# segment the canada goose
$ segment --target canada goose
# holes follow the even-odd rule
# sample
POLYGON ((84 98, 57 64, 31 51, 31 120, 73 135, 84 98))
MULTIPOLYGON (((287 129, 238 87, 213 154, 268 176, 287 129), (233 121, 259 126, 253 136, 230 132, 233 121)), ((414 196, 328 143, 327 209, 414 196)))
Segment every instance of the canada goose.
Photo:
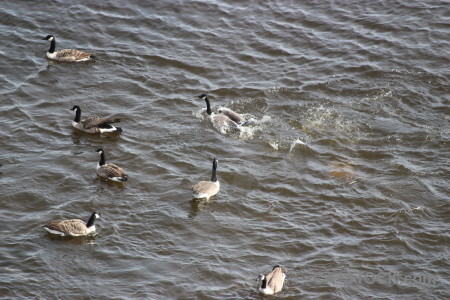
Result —
POLYGON ((79 50, 71 49, 64 49, 56 51, 55 50, 56 44, 55 37, 52 35, 48 35, 42 40, 47 40, 51 42, 50 48, 49 49, 46 54, 49 59, 52 59, 57 61, 66 62, 78 62, 90 60, 90 59, 95 58, 95 56, 89 53, 84 52, 79 50))
POLYGON ((284 281, 286 276, 283 272, 281 267, 277 264, 270 273, 266 275, 262 274, 260 274, 258 278, 256 279, 261 281, 261 285, 258 289, 260 293, 267 295, 272 295, 281 291, 283 287, 284 281))
POLYGON ((101 217, 101 213, 93 212, 90 217, 87 223, 82 220, 78 219, 62 220, 53 221, 44 226, 44 227, 49 233, 58 235, 63 236, 83 236, 95 233, 96 229, 94 223, 96 219, 101 217))
POLYGON ((196 184, 192 187, 193 195, 194 199, 199 199, 206 198, 207 201, 210 197, 215 195, 219 192, 220 186, 220 184, 217 178, 216 173, 216 172, 218 161, 215 157, 213 160, 212 174, 211 181, 201 181, 196 184))
POLYGON ((225 133, 230 130, 236 130, 241 131, 241 125, 245 125, 246 119, 237 113, 227 108, 222 108, 219 110, 220 114, 214 114, 211 109, 210 102, 206 94, 203 94, 197 97, 206 102, 207 108, 207 112, 214 127, 220 131, 221 133, 225 133))
POLYGON ((105 157, 104 150, 100 148, 95 151, 100 153, 100 160, 97 166, 97 173, 100 177, 115 181, 122 182, 127 181, 129 176, 125 174, 123 169, 114 164, 110 163, 106 164, 105 161, 105 157))
POLYGON ((122 132, 122 128, 109 125, 112 123, 120 122, 120 118, 109 118, 89 117, 81 121, 80 122, 81 116, 81 110, 78 105, 74 105, 71 110, 76 112, 75 117, 72 123, 72 126, 77 129, 81 130, 88 133, 95 133, 122 132))

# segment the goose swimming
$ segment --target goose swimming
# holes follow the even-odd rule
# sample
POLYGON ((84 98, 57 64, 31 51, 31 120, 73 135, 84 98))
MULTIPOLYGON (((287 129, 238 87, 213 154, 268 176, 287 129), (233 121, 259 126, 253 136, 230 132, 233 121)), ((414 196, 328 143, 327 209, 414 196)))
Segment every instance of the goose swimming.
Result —
POLYGON ((86 61, 95 58, 95 55, 89 53, 74 49, 64 49, 56 51, 55 49, 56 45, 56 41, 54 35, 48 35, 42 40, 47 40, 51 42, 50 47, 46 54, 48 58, 54 60, 64 62, 77 62, 86 61))
POLYGON ((100 160, 97 166, 97 173, 100 177, 114 181, 120 182, 124 182, 128 180, 128 175, 126 175, 123 169, 112 163, 105 164, 105 156, 104 151, 101 147, 95 151, 100 153, 100 160))
POLYGON ((272 295, 281 291, 283 287, 284 281, 286 276, 283 272, 281 267, 277 264, 270 273, 266 275, 262 274, 260 274, 257 280, 260 280, 261 285, 258 289, 259 292, 265 295, 272 295))
POLYGON ((83 236, 95 233, 96 229, 94 224, 96 219, 101 217, 101 213, 93 212, 87 222, 79 219, 61 220, 53 221, 44 226, 45 230, 52 234, 63 236, 83 236))
POLYGON ((210 102, 206 94, 203 94, 197 97, 206 102, 207 108, 207 113, 214 127, 222 133, 226 133, 229 131, 238 131, 242 130, 241 125, 245 125, 246 119, 239 114, 227 108, 222 108, 219 110, 219 114, 215 114, 212 112, 210 102))
POLYGON ((215 195, 219 192, 220 186, 220 184, 217 178, 216 173, 218 161, 215 157, 213 160, 212 174, 211 179, 210 181, 201 181, 196 184, 192 187, 193 195, 194 199, 201 199, 206 198, 206 200, 209 200, 209 198, 215 195))
POLYGON ((120 118, 109 118, 89 117, 81 121, 81 109, 78 105, 74 105, 71 110, 76 112, 75 117, 72 123, 72 126, 77 129, 89 133, 98 133, 119 132, 117 133, 123 132, 121 128, 109 124, 113 123, 120 122, 120 118))

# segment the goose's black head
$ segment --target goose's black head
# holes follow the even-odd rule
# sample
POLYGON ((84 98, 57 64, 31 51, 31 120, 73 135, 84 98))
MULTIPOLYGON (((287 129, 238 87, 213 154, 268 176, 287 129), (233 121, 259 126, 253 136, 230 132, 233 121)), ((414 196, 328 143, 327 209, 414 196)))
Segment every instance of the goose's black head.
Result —
POLYGON ((81 109, 80 108, 78 105, 74 105, 71 109, 72 111, 77 110, 81 109))
POLYGON ((93 226, 94 226, 95 220, 101 217, 101 214, 97 212, 94 211, 91 215, 87 223, 86 224, 87 227, 89 228, 93 226))
POLYGON ((259 275, 256 280, 258 282, 259 281, 263 281, 265 279, 265 275, 263 274, 259 274, 259 275))
POLYGON ((47 40, 51 41, 54 40, 54 36, 52 35, 47 35, 46 37, 41 40, 47 40))
POLYGON ((99 148, 95 151, 101 153, 103 152, 103 149, 101 148, 99 148))
POLYGON ((203 100, 208 96, 206 94, 202 94, 198 96, 197 97, 203 100))

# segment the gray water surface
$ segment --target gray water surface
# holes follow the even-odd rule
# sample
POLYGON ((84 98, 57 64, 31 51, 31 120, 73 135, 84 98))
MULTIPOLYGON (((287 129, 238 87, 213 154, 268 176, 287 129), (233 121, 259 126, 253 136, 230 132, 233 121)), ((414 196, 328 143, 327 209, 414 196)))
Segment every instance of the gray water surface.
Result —
POLYGON ((0 191, 1 197, 0 298, 13 299, 261 299, 255 288, 255 278, 280 263, 287 275, 284 290, 274 298, 295 299, 450 299, 449 198, 450 80, 449 1, 396 1, 86 1, 79 3, 63 1, 6 1, 0 7, 0 127, 0 191), (204 103, 195 96, 207 93, 215 111, 223 105, 258 121, 241 134, 221 135, 208 122, 204 103), (93 210, 102 212, 95 237, 61 239, 47 235, 41 226, 54 219, 87 218, 93 210), (82 107, 82 116, 112 116, 121 118, 122 135, 88 135, 71 128, 73 104, 82 107), (98 58, 91 63, 54 63, 45 58, 50 42, 40 40, 48 34, 55 35, 58 49, 73 48, 93 52, 98 58), (101 181, 95 173, 99 146, 105 150, 107 162, 114 162, 126 170, 130 180, 124 185, 101 181), (190 187, 198 181, 210 179, 212 157, 218 157, 219 194, 208 202, 192 200, 190 187))

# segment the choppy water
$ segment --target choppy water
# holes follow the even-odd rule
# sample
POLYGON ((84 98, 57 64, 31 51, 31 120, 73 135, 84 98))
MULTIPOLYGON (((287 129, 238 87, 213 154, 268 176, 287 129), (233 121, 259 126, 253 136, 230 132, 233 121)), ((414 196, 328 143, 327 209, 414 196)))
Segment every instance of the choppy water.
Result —
POLYGON ((4 2, 0 11, 0 52, 1 118, 0 143, 1 245, 0 297, 7 299, 126 299, 260 299, 254 288, 255 278, 280 263, 288 273, 283 291, 275 297, 289 299, 446 299, 450 297, 449 171, 450 107, 449 40, 450 6, 448 1, 401 1, 149 1, 81 1, 4 2), (220 136, 206 120, 203 102, 194 97, 206 91, 215 109, 224 105, 259 121, 242 135, 220 136), (94 209, 102 212, 96 237, 69 239, 54 238, 44 233, 41 226, 51 220, 79 217, 85 220, 94 209), (71 129, 73 114, 69 109, 76 104, 82 106, 83 115, 119 116, 124 133, 118 136, 91 136, 71 129), (99 58, 94 62, 74 64, 48 62, 45 55, 50 43, 40 40, 49 33, 56 36, 58 48, 76 48, 93 52, 99 58), (195 182, 210 178, 211 158, 219 158, 220 194, 208 203, 192 201, 190 188, 195 182), (126 168, 130 180, 123 186, 98 180, 95 171, 98 146, 104 147, 108 160, 126 168))

